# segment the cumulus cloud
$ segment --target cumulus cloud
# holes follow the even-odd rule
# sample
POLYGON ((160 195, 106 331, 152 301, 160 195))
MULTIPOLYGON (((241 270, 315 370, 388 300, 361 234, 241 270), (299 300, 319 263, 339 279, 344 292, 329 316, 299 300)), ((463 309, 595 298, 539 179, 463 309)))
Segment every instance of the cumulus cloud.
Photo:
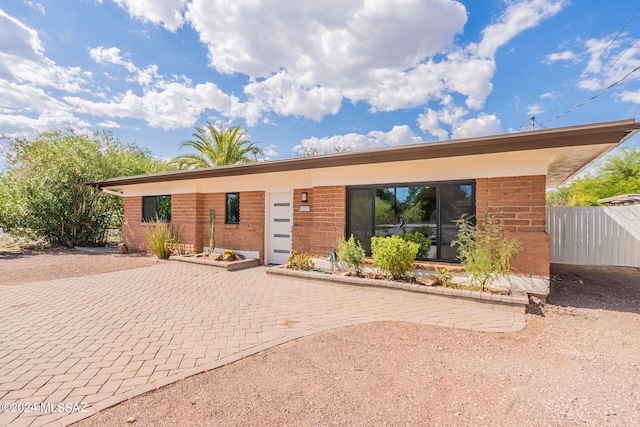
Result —
POLYGON ((544 112, 544 109, 543 105, 539 104, 536 104, 528 106, 527 113, 529 115, 535 115, 540 114, 544 112))
POLYGON ((619 95, 619 99, 624 102, 629 102, 633 103, 640 104, 640 91, 624 91, 619 95))
POLYGON ((236 106, 238 102, 237 98, 225 94, 214 83, 205 83, 191 87, 175 82, 170 82, 163 85, 159 90, 149 91, 141 95, 136 94, 130 90, 116 99, 106 102, 95 102, 83 98, 69 96, 64 98, 69 104, 73 105, 78 112, 95 116, 102 116, 122 118, 134 118, 147 121, 150 126, 168 130, 186 127, 191 127, 196 123, 202 112, 209 108, 218 111, 228 111, 232 116, 234 111, 242 111, 243 109, 236 106))
POLYGON ((503 133, 500 121, 495 114, 480 113, 477 117, 465 120, 453 128, 452 135, 453 139, 467 138, 499 134, 503 133))
POLYGON ((174 32, 183 25, 183 11, 185 7, 185 0, 113 0, 120 6, 127 10, 132 17, 156 24, 161 25, 168 30, 174 32))
POLYGON ((549 64, 559 61, 574 61, 578 60, 578 56, 574 52, 570 50, 566 50, 562 52, 553 53, 546 56, 544 63, 549 64))
MULTIPOLYGON (((0 77, 16 84, 28 84, 45 91, 34 95, 47 97, 47 87, 67 93, 57 101, 60 112, 93 115, 109 125, 114 118, 127 117, 145 120, 150 126, 167 129, 193 126, 205 111, 212 110, 227 118, 241 118, 250 125, 258 123, 271 113, 320 120, 339 111, 343 102, 366 103, 371 111, 393 111, 446 101, 445 112, 439 112, 426 108, 418 120, 420 128, 440 138, 469 133, 472 128, 495 128, 499 121, 494 115, 469 114, 468 110, 481 110, 492 89, 496 51, 522 32, 558 12, 567 4, 567 0, 518 0, 508 3, 503 12, 485 28, 479 41, 457 46, 455 40, 467 21, 467 11, 460 2, 453 0, 327 0, 323 1, 277 0, 242 2, 227 0, 113 0, 133 17, 175 31, 184 25, 190 25, 207 48, 210 66, 220 72, 246 76, 246 85, 238 96, 225 93, 214 83, 206 82, 194 85, 185 77, 166 77, 155 64, 137 65, 117 47, 100 46, 89 49, 89 56, 109 74, 115 66, 129 73, 123 80, 141 85, 113 95, 109 88, 94 89, 92 75, 75 67, 60 67, 46 57, 37 32, 0 10, 0 77), (452 96, 464 107, 453 105, 452 96)), ((406 142, 413 141, 406 129, 402 137, 395 129, 380 135, 342 135, 340 141, 348 141, 351 148, 384 142, 392 145, 391 134, 406 142)))
POLYGON ((39 86, 54 88, 70 92, 76 92, 80 90, 81 86, 86 80, 87 74, 82 72, 79 67, 61 67, 44 55, 44 48, 37 32, 0 9, 0 78, 23 83, 29 83, 39 86))
POLYGON ((427 108, 424 113, 420 114, 417 120, 418 125, 422 130, 435 136, 440 140, 465 138, 498 134, 502 133, 502 127, 499 118, 494 114, 480 113, 477 117, 471 118, 465 118, 469 112, 465 109, 455 105, 451 97, 448 97, 443 100, 441 109, 436 110, 427 108))
POLYGON ((403 145, 420 143, 424 142, 422 138, 418 136, 406 125, 394 126, 389 132, 375 131, 370 132, 366 135, 354 133, 319 138, 315 137, 301 140, 301 143, 293 148, 296 152, 306 152, 328 153, 371 148, 403 145))
MULTIPOLYGON (((585 71, 585 77, 579 82, 578 87, 582 89, 597 91, 601 90, 620 80, 635 69, 640 66, 640 47, 632 37, 621 37, 614 41, 612 36, 601 39, 588 39, 584 44, 588 56, 590 60, 585 71)), ((640 79, 639 75, 635 74, 630 76, 630 80, 634 80, 640 79)))
POLYGON ((75 67, 63 67, 46 57, 43 45, 37 32, 0 9, 0 127, 5 135, 10 137, 21 136, 28 136, 32 133, 60 126, 82 128, 88 124, 74 115, 68 105, 56 99, 51 93, 55 92, 80 93, 91 75, 75 67))

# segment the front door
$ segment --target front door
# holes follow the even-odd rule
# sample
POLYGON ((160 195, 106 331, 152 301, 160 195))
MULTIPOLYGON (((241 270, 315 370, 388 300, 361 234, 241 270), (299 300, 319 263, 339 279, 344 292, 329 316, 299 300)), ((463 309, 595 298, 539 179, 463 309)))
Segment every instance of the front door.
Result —
POLYGON ((293 194, 288 192, 286 193, 269 193, 267 200, 267 245, 266 264, 285 264, 290 255, 292 246, 293 200, 293 194))

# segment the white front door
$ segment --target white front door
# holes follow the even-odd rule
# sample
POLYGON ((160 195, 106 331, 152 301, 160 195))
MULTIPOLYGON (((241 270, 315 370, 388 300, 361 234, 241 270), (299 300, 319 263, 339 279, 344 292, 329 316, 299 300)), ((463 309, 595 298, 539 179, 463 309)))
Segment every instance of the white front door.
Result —
POLYGON ((267 200, 267 245, 266 264, 285 264, 291 252, 292 244, 293 204, 293 194, 288 192, 286 193, 269 193, 267 200))

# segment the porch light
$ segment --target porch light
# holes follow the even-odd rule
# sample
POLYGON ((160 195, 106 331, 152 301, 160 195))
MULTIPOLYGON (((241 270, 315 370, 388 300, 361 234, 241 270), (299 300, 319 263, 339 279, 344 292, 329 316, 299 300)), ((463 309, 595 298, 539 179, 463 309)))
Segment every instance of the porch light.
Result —
POLYGON ((301 193, 301 201, 305 203, 308 201, 308 193, 305 191, 301 193))

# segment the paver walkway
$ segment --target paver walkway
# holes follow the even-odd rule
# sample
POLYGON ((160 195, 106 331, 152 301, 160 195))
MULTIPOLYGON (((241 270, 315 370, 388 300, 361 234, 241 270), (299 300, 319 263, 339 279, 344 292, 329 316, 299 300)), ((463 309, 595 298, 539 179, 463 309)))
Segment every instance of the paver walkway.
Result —
POLYGON ((353 287, 265 275, 263 267, 234 273, 199 265, 168 262, 152 267, 30 284, 0 289, 0 425, 67 425, 124 400, 189 376, 215 368, 295 338, 338 327, 373 321, 403 321, 490 331, 512 331, 524 327, 524 314, 460 303, 426 295, 393 290, 353 287))

